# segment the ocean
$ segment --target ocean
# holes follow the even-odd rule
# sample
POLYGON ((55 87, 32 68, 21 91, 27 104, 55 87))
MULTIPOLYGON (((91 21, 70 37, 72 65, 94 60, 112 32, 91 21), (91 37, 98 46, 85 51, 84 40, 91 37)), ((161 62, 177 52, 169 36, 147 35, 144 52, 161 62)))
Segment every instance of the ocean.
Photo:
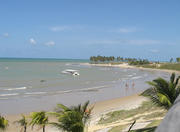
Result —
POLYGON ((72 105, 82 103, 87 100, 89 100, 93 103, 99 101, 110 99, 117 98, 134 94, 141 92, 149 87, 145 81, 151 81, 156 78, 159 77, 169 78, 169 74, 164 72, 151 71, 147 71, 138 69, 128 69, 112 67, 101 67, 97 66, 85 65, 85 63, 88 63, 88 60, 59 59, 30 59, 8 58, 1 58, 0 63, 0 113, 6 113, 10 114, 25 113, 32 111, 39 110, 51 110, 55 107, 57 103, 62 103, 68 105, 72 105), (75 70, 81 75, 77 76, 63 72, 68 69, 75 70))

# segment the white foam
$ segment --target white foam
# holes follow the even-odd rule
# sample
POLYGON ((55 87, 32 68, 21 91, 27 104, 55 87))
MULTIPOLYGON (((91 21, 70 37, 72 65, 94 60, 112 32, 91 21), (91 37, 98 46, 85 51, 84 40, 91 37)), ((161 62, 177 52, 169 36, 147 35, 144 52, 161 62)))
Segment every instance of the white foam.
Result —
POLYGON ((19 93, 13 93, 11 94, 0 94, 1 97, 8 96, 12 96, 19 95, 19 93))
POLYGON ((134 80, 142 78, 142 76, 135 76, 137 77, 133 77, 130 79, 134 80))
POLYGON ((57 93, 69 93, 74 91, 72 90, 68 90, 64 91, 57 91, 57 93))
POLYGON ((103 85, 105 86, 100 86, 87 88, 84 88, 76 90, 77 91, 82 91, 95 90, 107 87, 107 85, 103 85))
POLYGON ((127 75, 128 77, 132 77, 134 75, 127 75))
POLYGON ((21 87, 17 88, 13 88, 3 89, 8 91, 19 90, 24 90, 28 88, 26 87, 21 87))
POLYGON ((64 64, 67 66, 72 65, 69 63, 64 64))
POLYGON ((32 93, 29 92, 24 94, 29 95, 35 95, 42 94, 46 94, 48 92, 30 92, 32 93))

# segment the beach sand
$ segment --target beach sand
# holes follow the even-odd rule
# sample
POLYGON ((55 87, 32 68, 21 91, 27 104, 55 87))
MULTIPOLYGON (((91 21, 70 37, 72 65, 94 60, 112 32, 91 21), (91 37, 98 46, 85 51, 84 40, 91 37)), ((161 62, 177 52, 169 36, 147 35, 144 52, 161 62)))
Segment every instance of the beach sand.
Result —
MULTIPOLYGON (((89 105, 92 106, 94 106, 94 108, 92 112, 92 117, 90 121, 89 126, 90 127, 89 132, 91 132, 92 129, 94 124, 96 124, 99 119, 100 119, 102 115, 106 114, 108 112, 115 111, 113 110, 130 109, 135 108, 139 106, 140 106, 143 101, 147 100, 147 99, 143 97, 138 95, 139 94, 134 94, 136 95, 127 96, 122 98, 118 98, 104 101, 97 102, 93 104, 89 105)), ((7 130, 5 131, 10 132, 20 132, 20 130, 21 128, 16 124, 13 122, 21 118, 21 115, 2 115, 11 122, 8 123, 10 124, 7 130)), ((49 125, 46 128, 46 132, 60 132, 57 129, 49 125)), ((32 131, 31 126, 28 126, 27 132, 38 132, 42 131, 42 129, 38 129, 36 126, 32 131)), ((50 117, 49 121, 55 121, 55 119, 54 117, 50 117)), ((27 112, 25 115, 29 115, 27 112)))
POLYGON ((174 73, 180 74, 180 71, 172 70, 165 69, 161 69, 147 68, 134 66, 127 64, 129 63, 115 64, 116 65, 112 64, 114 65, 110 64, 96 64, 84 63, 80 63, 83 65, 95 66, 106 67, 115 67, 126 68, 130 68, 143 70, 152 71, 160 71, 170 73, 176 72, 174 73))
POLYGON ((122 98, 118 98, 104 101, 98 102, 94 104, 90 105, 93 106, 94 106, 94 108, 92 114, 91 120, 89 124, 89 127, 88 132, 93 132, 95 125, 96 124, 97 124, 101 117, 110 112, 120 110, 126 110, 133 109, 139 107, 142 103, 143 101, 147 101, 148 99, 142 96, 139 96, 139 94, 133 94, 135 95, 127 96, 122 98))

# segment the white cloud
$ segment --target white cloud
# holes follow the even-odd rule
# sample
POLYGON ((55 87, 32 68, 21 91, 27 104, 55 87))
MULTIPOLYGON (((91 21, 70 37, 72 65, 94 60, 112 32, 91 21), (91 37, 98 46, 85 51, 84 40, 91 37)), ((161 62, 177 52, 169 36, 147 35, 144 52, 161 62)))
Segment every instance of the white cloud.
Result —
POLYGON ((69 26, 54 26, 56 27, 51 27, 50 30, 55 32, 60 31, 67 31, 73 29, 69 26))
POLYGON ((136 32, 138 30, 135 28, 121 28, 117 30, 117 32, 124 33, 136 32))
POLYGON ((53 41, 48 41, 50 42, 46 42, 45 45, 50 46, 54 46, 55 44, 55 42, 53 41))
POLYGON ((150 49, 149 51, 153 53, 158 53, 160 51, 156 49, 150 49))
POLYGON ((161 42, 157 40, 127 40, 123 39, 125 40, 122 39, 120 40, 106 40, 92 41, 88 43, 95 44, 121 44, 122 46, 122 44, 137 45, 149 45, 156 44, 160 44, 161 42))
POLYGON ((9 37, 9 34, 8 33, 4 33, 3 36, 4 37, 9 37))
POLYGON ((156 40, 128 40, 127 43, 138 45, 147 45, 156 44, 160 44, 160 41, 156 40))
POLYGON ((37 43, 35 39, 34 38, 30 38, 29 41, 32 45, 35 45, 37 43))
POLYGON ((80 25, 61 25, 63 26, 58 26, 50 27, 50 30, 54 32, 58 32, 59 30, 59 32, 64 31, 76 31, 84 29, 84 26, 80 25))
POLYGON ((127 27, 129 28, 121 27, 123 28, 119 28, 111 30, 111 32, 122 33, 126 33, 137 32, 139 30, 135 27, 127 27))

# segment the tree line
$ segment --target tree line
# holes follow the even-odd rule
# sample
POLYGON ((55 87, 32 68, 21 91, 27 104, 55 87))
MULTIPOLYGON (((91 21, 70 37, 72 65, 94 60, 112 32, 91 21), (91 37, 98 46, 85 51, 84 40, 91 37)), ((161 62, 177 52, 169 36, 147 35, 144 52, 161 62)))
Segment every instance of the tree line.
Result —
POLYGON ((147 59, 143 59, 129 58, 125 58, 118 56, 119 57, 109 56, 103 56, 97 55, 99 56, 91 56, 90 59, 91 63, 99 63, 104 62, 102 63, 106 62, 110 63, 108 62, 125 62, 131 65, 138 65, 149 64, 150 63, 147 59))
POLYGON ((180 57, 177 57, 176 60, 174 60, 172 57, 169 62, 172 63, 174 61, 177 61, 175 62, 180 63, 180 57))
POLYGON ((180 57, 176 58, 176 60, 179 64, 180 61, 180 57))
POLYGON ((108 56, 110 57, 106 56, 101 56, 97 55, 99 56, 92 56, 90 57, 90 61, 95 62, 104 62, 115 61, 115 57, 113 56, 108 56))

